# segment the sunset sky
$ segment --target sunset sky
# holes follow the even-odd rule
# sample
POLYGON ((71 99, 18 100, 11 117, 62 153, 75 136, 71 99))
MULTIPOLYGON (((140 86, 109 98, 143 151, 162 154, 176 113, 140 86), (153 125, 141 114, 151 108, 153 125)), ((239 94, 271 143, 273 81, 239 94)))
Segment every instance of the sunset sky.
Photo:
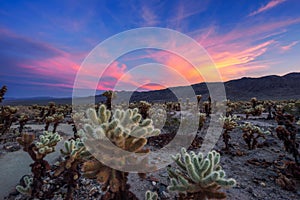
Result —
MULTIPOLYGON (((145 27, 159 27, 172 29, 185 34, 197 41, 209 54, 218 69, 223 81, 245 77, 257 77, 267 75, 283 75, 290 72, 300 71, 300 1, 296 0, 206 0, 184 1, 167 0, 155 1, 116 1, 112 0, 64 1, 30 1, 0 0, 0 85, 7 85, 8 89, 7 96, 17 98, 42 96, 67 97, 72 95, 72 90, 77 71, 88 54, 100 43, 111 36, 130 29, 145 27)), ((132 75, 126 78, 126 72, 136 66, 150 62, 155 62, 166 65, 171 66, 188 79, 191 84, 203 81, 200 77, 193 76, 193 70, 186 61, 179 57, 165 52, 154 50, 149 50, 130 53, 121 57, 113 63, 102 77, 104 81, 97 86, 99 90, 113 89, 115 84, 122 76, 124 84, 138 84, 132 75)), ((166 83, 179 84, 175 73, 166 74, 163 70, 149 69, 144 84, 149 84, 141 87, 143 89, 160 89, 158 85, 152 83, 152 78, 163 76, 166 83)), ((90 70, 86 75, 95 73, 90 70)), ((127 43, 120 42, 120 46, 127 43)))

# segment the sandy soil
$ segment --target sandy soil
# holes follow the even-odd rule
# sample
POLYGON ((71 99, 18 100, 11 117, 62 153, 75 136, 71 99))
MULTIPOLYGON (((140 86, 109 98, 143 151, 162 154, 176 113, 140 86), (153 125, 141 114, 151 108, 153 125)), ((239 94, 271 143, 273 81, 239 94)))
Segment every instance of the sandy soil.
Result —
MULTIPOLYGON (((280 170, 277 166, 284 163, 284 161, 293 160, 293 158, 285 152, 281 141, 273 134, 267 136, 265 144, 254 150, 248 150, 246 143, 242 139, 242 131, 236 128, 231 134, 232 138, 230 142, 232 146, 230 153, 226 153, 221 149, 225 146, 221 137, 214 148, 222 154, 221 161, 223 168, 227 173, 227 177, 237 179, 237 186, 228 190, 224 190, 227 195, 227 199, 241 199, 245 200, 250 199, 275 199, 277 200, 284 199, 288 200, 293 199, 300 199, 300 185, 299 180, 294 180, 297 182, 296 191, 293 192, 282 189, 275 181, 280 170), (257 165, 249 163, 249 160, 257 159, 257 165)), ((30 173, 29 164, 32 162, 27 154, 21 150, 11 152, 4 150, 2 144, 0 160, 0 172, 1 180, 0 185, 1 189, 0 196, 1 200, 10 193, 12 194, 6 199, 25 199, 25 197, 16 193, 14 189, 15 186, 23 175, 30 173)), ((176 195, 169 192, 166 188, 169 182, 167 173, 164 168, 156 172, 148 174, 145 180, 140 179, 137 174, 130 174, 128 183, 131 185, 131 191, 140 199, 144 199, 144 194, 146 190, 153 190, 157 191, 162 199, 174 199, 176 195)), ((80 178, 80 190, 75 193, 75 199, 99 199, 101 196, 100 185, 94 181, 80 178)), ((273 131, 276 126, 276 122, 272 120, 268 120, 257 118, 252 118, 247 120, 263 128, 273 131)), ((71 125, 65 124, 59 124, 58 131, 64 135, 65 140, 72 134, 72 129, 71 125)), ((48 162, 53 163, 59 156, 58 150, 47 157, 48 162)), ((43 131, 43 125, 27 125, 28 128, 38 132, 43 131)), ((63 142, 60 142, 56 149, 60 149, 63 142)), ((197 136, 204 136, 203 131, 197 136)), ((245 120, 240 120, 239 123, 243 123, 245 120)), ((11 145, 18 145, 12 142, 11 145)))

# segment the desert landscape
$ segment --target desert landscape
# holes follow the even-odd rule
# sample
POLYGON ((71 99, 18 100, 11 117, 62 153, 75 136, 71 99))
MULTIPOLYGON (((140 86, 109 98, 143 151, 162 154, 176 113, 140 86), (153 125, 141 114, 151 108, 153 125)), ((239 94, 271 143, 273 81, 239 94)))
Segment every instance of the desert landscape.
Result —
MULTIPOLYGON (((193 197, 202 192, 189 192, 189 188, 185 189, 184 194, 169 181, 176 178, 176 172, 182 175, 188 182, 196 187, 208 187, 204 185, 198 185, 188 172, 177 172, 176 162, 166 168, 146 174, 128 173, 119 176, 117 180, 124 183, 127 187, 112 191, 113 184, 110 180, 111 175, 105 174, 108 170, 103 166, 85 150, 82 133, 88 134, 87 124, 93 125, 91 121, 93 113, 85 112, 72 114, 72 106, 67 104, 57 104, 51 101, 46 105, 14 106, 2 105, 1 116, 1 167, 2 176, 8 182, 3 182, 2 189, 2 198, 9 199, 27 199, 31 196, 42 199, 144 199, 146 191, 154 193, 159 199, 192 198, 197 199, 208 198, 251 199, 299 199, 299 128, 300 104, 299 100, 259 100, 254 97, 246 101, 226 101, 226 112, 224 116, 219 115, 219 120, 223 127, 222 133, 213 149, 220 157, 218 163, 226 173, 228 179, 224 177, 226 184, 208 189, 203 196, 193 197), (97 162, 99 166, 99 171, 89 172, 95 168, 97 162)), ((119 94, 107 90, 102 96, 107 100, 102 104, 96 104, 90 112, 94 111, 97 118, 101 119, 100 110, 110 106, 114 114, 123 107, 128 106, 131 111, 135 110, 140 117, 141 122, 147 120, 151 121, 152 131, 159 130, 154 128, 164 127, 152 136, 144 134, 141 138, 145 140, 137 150, 141 151, 147 149, 153 151, 159 150, 172 141, 178 130, 180 123, 180 117, 188 115, 180 112, 182 108, 192 113, 197 107, 199 116, 199 126, 195 137, 192 141, 187 152, 198 152, 205 137, 212 115, 219 114, 211 112, 218 107, 209 98, 203 99, 201 94, 197 95, 197 102, 184 101, 157 103, 142 101, 134 101, 128 105, 111 104, 112 97, 119 94), (165 116, 167 121, 161 124, 165 116)), ((119 147, 125 149, 115 138, 111 136, 110 140, 119 147)), ((2 100, 7 89, 4 85, 1 90, 2 100)), ((171 156, 167 153, 160 156, 171 156)), ((130 136, 123 139, 129 141, 130 136)), ((114 115, 109 121, 113 121, 114 115)))
POLYGON ((218 199, 241 200, 300 200, 300 194, 300 15, 300 1, 284 0, 253 0, 249 1, 217 0, 122 0, 55 0, 47 1, 19 0, 15 1, 0 1, 0 199, 11 200, 201 200, 218 199))

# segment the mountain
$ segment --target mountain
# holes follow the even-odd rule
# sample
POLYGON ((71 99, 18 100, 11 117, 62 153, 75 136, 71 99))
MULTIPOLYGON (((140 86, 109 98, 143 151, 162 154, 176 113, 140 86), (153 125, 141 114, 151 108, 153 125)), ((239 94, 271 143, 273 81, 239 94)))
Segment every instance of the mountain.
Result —
MULTIPOLYGON (((283 76, 278 76, 274 75, 261 77, 257 78, 253 78, 245 77, 240 79, 232 80, 225 82, 224 83, 227 99, 234 100, 248 100, 252 98, 252 97, 256 97, 260 100, 268 100, 266 99, 275 100, 296 99, 300 99, 300 73, 293 72, 295 73, 290 73, 283 76)), ((131 99, 134 101, 146 100, 149 101, 176 101, 176 98, 169 88, 163 90, 152 91, 146 92, 136 92, 132 95, 131 99)), ((196 94, 201 94, 205 99, 209 94, 208 87, 207 89, 206 83, 200 83, 192 85, 192 87, 196 94)), ((186 87, 180 87, 183 91, 186 87)), ((178 87, 174 89, 178 89, 178 87)))
MULTIPOLYGON (((257 99, 262 100, 268 100, 266 99, 275 100, 300 99, 300 72, 294 72, 281 76, 273 75, 256 78, 244 77, 240 79, 232 80, 225 82, 224 83, 227 98, 231 100, 248 100, 253 97, 257 97, 257 99)), ((118 95, 123 96, 128 96, 130 99, 130 101, 136 101, 145 100, 150 102, 163 101, 177 101, 176 96, 171 92, 175 90, 178 91, 183 92, 187 90, 187 86, 180 86, 166 89, 143 92, 132 92, 134 93, 124 91, 122 92, 118 92, 118 95)), ((40 98, 22 99, 5 99, 2 104, 9 105, 19 105, 42 104, 46 104, 50 101, 54 101, 58 104, 72 104, 72 98, 50 98, 46 98, 38 99, 40 98)), ((196 94, 201 94, 205 99, 209 94, 208 89, 205 83, 193 84, 192 86, 196 94)), ((100 95, 95 95, 96 102, 105 101, 105 98, 100 95)), ((82 100, 93 97, 88 97, 84 98, 81 98, 82 100)))

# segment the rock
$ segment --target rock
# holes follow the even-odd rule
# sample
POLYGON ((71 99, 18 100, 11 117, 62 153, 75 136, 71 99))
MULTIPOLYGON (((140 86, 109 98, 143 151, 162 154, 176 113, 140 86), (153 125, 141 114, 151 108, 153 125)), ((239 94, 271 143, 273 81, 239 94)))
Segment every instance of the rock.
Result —
POLYGON ((260 185, 264 187, 266 187, 266 184, 263 182, 261 182, 260 185))

